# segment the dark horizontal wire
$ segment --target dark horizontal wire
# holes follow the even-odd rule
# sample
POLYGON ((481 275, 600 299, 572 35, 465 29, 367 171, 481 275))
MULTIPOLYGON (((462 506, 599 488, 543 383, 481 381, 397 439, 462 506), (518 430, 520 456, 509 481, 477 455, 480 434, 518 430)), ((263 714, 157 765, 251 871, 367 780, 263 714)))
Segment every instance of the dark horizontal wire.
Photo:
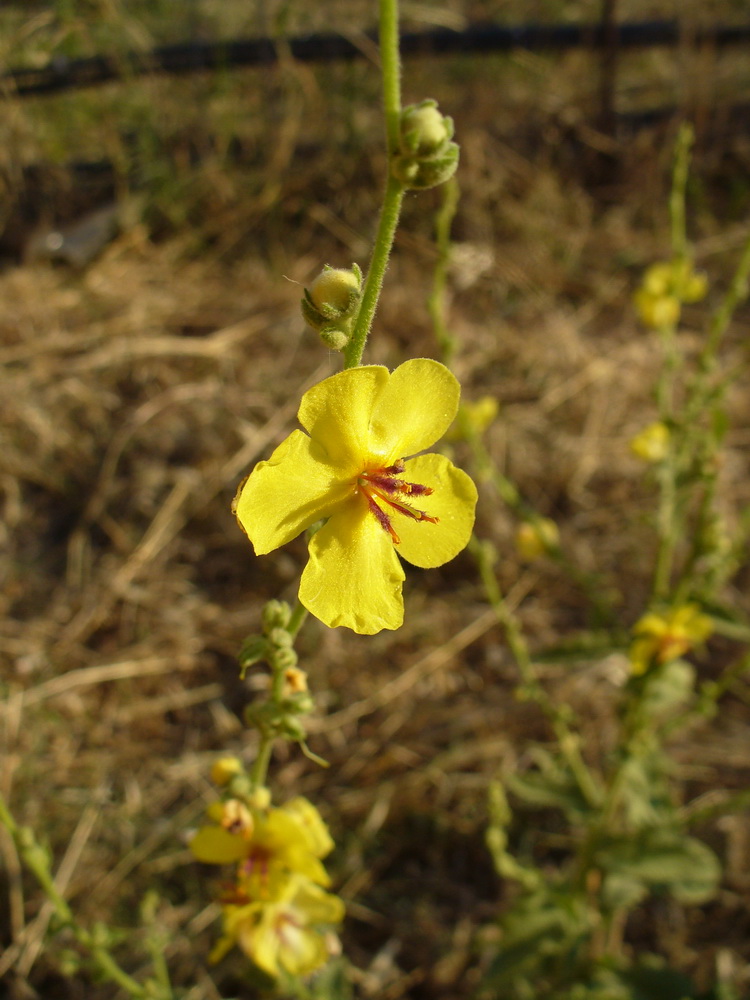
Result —
MULTIPOLYGON (((683 38, 696 45, 724 46, 750 42, 750 25, 718 25, 687 32, 677 21, 622 22, 615 30, 600 23, 508 26, 478 25, 459 31, 439 29, 401 34, 401 51, 403 56, 510 52, 518 48, 530 50, 562 50, 584 47, 642 48, 673 45, 683 38)), ((22 97, 87 87, 144 74, 181 74, 243 66, 268 66, 278 60, 276 43, 269 37, 207 42, 194 41, 158 47, 148 52, 131 52, 118 57, 101 55, 78 59, 56 56, 45 67, 13 69, 0 75, 0 90, 22 97)), ((296 60, 303 62, 329 62, 362 58, 365 52, 356 43, 339 35, 321 33, 285 39, 284 46, 296 60)))

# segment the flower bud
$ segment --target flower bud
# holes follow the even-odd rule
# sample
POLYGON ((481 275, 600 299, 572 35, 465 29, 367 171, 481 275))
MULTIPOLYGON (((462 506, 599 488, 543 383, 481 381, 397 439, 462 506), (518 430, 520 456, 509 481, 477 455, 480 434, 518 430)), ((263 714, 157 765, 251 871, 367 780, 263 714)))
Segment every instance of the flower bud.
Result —
POLYGON ((708 278, 704 272, 691 271, 684 283, 682 289, 682 298, 683 302, 690 304, 700 301, 705 297, 708 291, 708 278))
POLYGON ((309 298, 312 304, 323 316, 333 319, 338 319, 350 312, 353 305, 358 301, 361 284, 361 274, 360 270, 337 269, 326 266, 313 282, 309 290, 309 298))
POLYGON ((272 668, 279 671, 285 672, 290 669, 297 666, 298 660, 298 656, 295 650, 291 647, 277 647, 270 656, 272 668))
POLYGON ((269 807, 271 800, 271 792, 266 786, 258 786, 249 793, 247 800, 249 806, 254 809, 262 811, 269 807))
POLYGON ((435 101, 428 99, 419 104, 407 107, 401 116, 400 129, 400 143, 402 152, 422 157, 434 154, 453 137, 454 130, 452 119, 441 114, 435 101))
POLYGON ((639 318, 645 326, 655 329, 661 329, 675 326, 680 319, 681 307, 679 299, 673 295, 654 295, 647 292, 645 288, 640 288, 633 298, 639 318))
POLYGON ((226 785, 236 776, 243 773, 244 769, 241 761, 235 757, 224 757, 215 761, 211 768, 210 774, 212 782, 221 788, 226 785))
POLYGON ((533 521, 524 521, 518 527, 516 534, 516 548, 520 556, 525 560, 530 562, 538 559, 559 546, 559 531, 555 522, 547 518, 540 518, 533 521))
POLYGON ((293 647, 294 642, 294 638, 285 628, 273 628, 268 634, 268 642, 277 649, 289 648, 293 647))
POLYGON ((459 147, 451 141, 454 131, 452 119, 441 114, 435 101, 427 99, 419 104, 405 108, 401 116, 399 134, 399 151, 392 164, 392 174, 408 189, 426 189, 444 183, 456 172, 459 156, 459 147))
POLYGON ((679 319, 682 304, 699 302, 706 295, 708 288, 708 282, 704 273, 695 271, 692 260, 683 257, 652 265, 645 272, 641 286, 634 296, 635 305, 640 318, 644 325, 657 329, 676 325, 679 319))
POLYGON ((670 430, 664 423, 657 421, 647 426, 630 440, 630 449, 635 456, 648 463, 657 463, 664 460, 669 452, 670 430))
POLYGON ((285 629, 291 617, 291 608, 287 602, 273 599, 267 602, 262 611, 262 624, 264 633, 268 635, 270 631, 276 628, 285 629))
POLYGON ((303 316, 308 325, 317 331, 327 346, 335 350, 343 350, 350 338, 352 326, 357 314, 361 297, 362 273, 357 265, 353 264, 351 269, 336 269, 327 265, 305 292, 301 305, 303 316))

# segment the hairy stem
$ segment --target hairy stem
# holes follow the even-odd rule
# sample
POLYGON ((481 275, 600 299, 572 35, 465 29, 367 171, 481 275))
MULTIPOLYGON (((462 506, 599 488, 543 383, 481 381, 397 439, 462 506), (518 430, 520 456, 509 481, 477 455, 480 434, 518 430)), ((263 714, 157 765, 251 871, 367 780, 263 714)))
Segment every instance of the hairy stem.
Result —
POLYGON ((345 369, 360 365, 374 317, 397 228, 404 192, 403 185, 390 173, 390 164, 398 146, 401 109, 398 0, 380 0, 380 13, 379 32, 386 134, 388 175, 378 228, 369 269, 364 283, 361 303, 350 341, 344 352, 345 369))

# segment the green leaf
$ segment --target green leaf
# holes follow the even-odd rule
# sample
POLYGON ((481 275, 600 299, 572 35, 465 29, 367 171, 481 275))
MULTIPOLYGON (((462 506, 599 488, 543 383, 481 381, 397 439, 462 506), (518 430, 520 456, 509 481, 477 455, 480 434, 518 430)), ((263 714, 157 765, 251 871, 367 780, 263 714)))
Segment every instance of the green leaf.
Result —
POLYGON ((693 695, 695 687, 695 670, 688 662, 678 659, 666 663, 655 669, 646 680, 641 701, 644 712, 653 717, 661 717, 684 705, 693 695))
MULTIPOLYGON (((679 901, 686 904, 696 904, 711 898, 716 891, 721 875, 721 867, 718 858, 705 844, 679 831, 652 829, 646 829, 632 836, 613 841, 596 855, 596 861, 608 879, 614 876, 641 884, 653 891, 668 891, 679 901)), ((619 888, 616 882, 613 891, 619 888)), ((624 882, 620 886, 624 891, 624 882)))

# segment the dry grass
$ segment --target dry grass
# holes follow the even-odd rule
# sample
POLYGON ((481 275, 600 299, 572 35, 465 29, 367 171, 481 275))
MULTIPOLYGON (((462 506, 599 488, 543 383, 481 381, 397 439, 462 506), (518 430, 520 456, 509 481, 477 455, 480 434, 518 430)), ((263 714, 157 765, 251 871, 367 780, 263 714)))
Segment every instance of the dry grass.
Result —
MULTIPOLYGON (((197 255, 195 229, 155 243, 141 224, 132 224, 82 273, 37 262, 0 273, 1 446, 0 649, 3 691, 0 786, 21 819, 43 833, 55 855, 58 884, 83 917, 130 925, 143 892, 155 886, 161 895, 160 921, 171 930, 168 961, 193 1000, 218 996, 202 967, 216 911, 184 843, 212 794, 206 772, 218 749, 253 756, 253 741, 237 720, 257 681, 239 682, 234 659, 242 637, 256 629, 265 599, 293 595, 304 544, 256 560, 228 510, 238 479, 290 430, 300 392, 338 365, 303 329, 298 313, 299 286, 322 264, 362 259, 376 203, 380 158, 374 137, 353 165, 342 133, 326 124, 329 107, 318 77, 309 76, 309 91, 283 90, 283 147, 254 165, 247 201, 230 170, 199 230, 205 249, 197 255)), ((635 324, 628 297, 640 267, 666 251, 665 174, 671 132, 640 132, 619 144, 603 182, 599 157, 570 108, 578 86, 579 56, 556 64, 561 85, 539 101, 554 64, 519 58, 501 63, 508 94, 498 108, 496 79, 453 65, 416 64, 408 80, 409 97, 434 92, 458 119, 463 154, 450 318, 461 345, 456 365, 467 399, 493 393, 503 409, 488 438, 494 458, 543 514, 556 518, 570 559, 601 578, 624 629, 638 616, 648 592, 653 492, 626 443, 652 417, 656 346, 635 324)), ((307 623, 299 643, 319 702, 309 742, 332 766, 322 771, 296 751, 282 750, 272 772, 280 796, 299 791, 319 803, 340 845, 332 867, 351 911, 344 939, 363 997, 455 1000, 470 995, 482 972, 474 932, 494 917, 508 890, 496 880, 483 845, 487 783, 500 766, 522 761, 530 741, 551 738, 534 707, 514 701, 515 669, 466 553, 439 571, 406 570, 407 623, 400 632, 365 638, 307 623)), ((680 919, 672 912, 645 913, 635 935, 708 982, 719 959, 738 981, 747 980, 750 824, 735 816, 708 834, 728 865, 720 898, 680 919)), ((553 565, 523 566, 512 551, 513 521, 485 483, 478 530, 498 545, 501 580, 538 653, 587 627, 589 610, 583 594, 553 565)), ((409 199, 370 358, 388 364, 436 352, 424 306, 435 256, 429 233, 435 196, 409 199)), ((41 945, 50 914, 2 836, 5 953, 0 958, 8 997, 109 998, 112 990, 60 977, 41 945)), ((727 261, 748 231, 747 149, 740 140, 717 146, 699 142, 694 195, 698 260, 721 286, 727 261)), ((692 733, 674 752, 693 794, 746 787, 750 771, 748 693, 743 688, 714 725, 692 733)), ((611 748, 610 697, 623 677, 624 659, 616 652, 599 661, 545 662, 541 672, 557 696, 580 708, 592 759, 611 748)), ((737 390, 721 489, 728 511, 747 504, 748 399, 737 390)), ((726 362, 745 366, 742 312, 726 345, 726 362)), ((350 137, 378 127, 375 107, 351 111, 350 137)), ((224 995, 246 996, 231 963, 215 975, 224 995)), ((748 614, 746 566, 726 600, 748 614)), ((730 651, 718 642, 699 667, 708 676, 717 670, 730 651)), ((695 349, 702 313, 688 314, 683 345, 695 349)))

